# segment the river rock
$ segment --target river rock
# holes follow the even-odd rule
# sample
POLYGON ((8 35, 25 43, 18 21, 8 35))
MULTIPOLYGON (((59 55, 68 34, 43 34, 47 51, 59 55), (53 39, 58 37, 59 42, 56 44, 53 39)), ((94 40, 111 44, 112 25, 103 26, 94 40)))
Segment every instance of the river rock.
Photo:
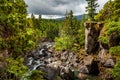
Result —
POLYGON ((65 52, 61 53, 61 61, 67 61, 69 54, 69 52, 67 51, 63 51, 65 52))
POLYGON ((108 49, 101 49, 98 55, 99 60, 100 59, 104 59, 107 53, 108 53, 108 49))
POLYGON ((99 73, 98 61, 95 61, 94 58, 90 55, 86 57, 85 57, 83 61, 83 65, 81 66, 79 70, 81 72, 79 73, 87 74, 98 75, 99 73))
POLYGON ((91 65, 94 59, 91 55, 87 56, 86 56, 83 61, 84 61, 84 65, 88 66, 91 65))
POLYGON ((66 72, 65 70, 65 73, 62 75, 61 76, 63 80, 74 80, 74 73, 73 72, 69 67, 66 72))
POLYGON ((53 62, 47 65, 48 66, 58 69, 61 65, 63 63, 60 61, 55 61, 57 62, 53 62))
POLYGON ((89 71, 87 66, 83 65, 82 67, 82 64, 79 70, 79 72, 85 74, 89 74, 89 71))
POLYGON ((116 60, 112 59, 107 59, 104 65, 104 67, 111 68, 113 68, 115 64, 116 60))
POLYGON ((41 67, 37 68, 46 74, 43 75, 46 80, 55 80, 55 79, 59 74, 60 70, 59 72, 59 69, 51 68, 53 67, 43 66, 39 66, 41 67))

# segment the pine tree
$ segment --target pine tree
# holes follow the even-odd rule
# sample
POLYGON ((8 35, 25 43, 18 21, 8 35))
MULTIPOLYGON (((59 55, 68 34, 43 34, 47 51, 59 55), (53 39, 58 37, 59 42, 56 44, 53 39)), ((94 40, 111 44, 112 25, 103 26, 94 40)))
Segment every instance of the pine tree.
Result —
POLYGON ((88 4, 88 6, 86 8, 86 13, 87 11, 90 18, 91 19, 93 19, 96 13, 96 8, 99 7, 98 3, 95 2, 98 0, 86 0, 88 4))

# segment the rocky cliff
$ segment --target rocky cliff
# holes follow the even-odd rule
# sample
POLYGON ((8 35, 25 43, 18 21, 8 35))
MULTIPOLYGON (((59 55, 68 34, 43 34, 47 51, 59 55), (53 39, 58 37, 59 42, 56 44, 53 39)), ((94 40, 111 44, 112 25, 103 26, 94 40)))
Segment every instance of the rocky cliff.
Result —
MULTIPOLYGON (((98 71, 97 72, 100 77, 105 79, 106 80, 111 80, 112 78, 110 72, 109 74, 110 68, 111 70, 114 66, 116 62, 116 59, 112 57, 109 53, 109 47, 116 45, 117 45, 116 39, 117 40, 118 40, 117 37, 114 36, 116 35, 111 34, 109 37, 109 41, 108 42, 110 43, 106 44, 105 44, 99 41, 98 39, 100 35, 102 29, 104 25, 104 23, 96 22, 86 22, 85 24, 84 22, 85 30, 85 53, 88 54, 87 57, 90 56, 94 57, 93 58, 89 58, 88 62, 89 61, 93 60, 91 61, 96 62, 96 67, 95 67, 92 66, 90 67, 94 69, 92 70, 93 72, 95 68, 97 68, 98 71), (115 37, 116 38, 112 38, 114 37, 115 37)), ((88 68, 89 70, 89 67, 88 68)), ((95 72, 94 73, 95 75, 95 72)))

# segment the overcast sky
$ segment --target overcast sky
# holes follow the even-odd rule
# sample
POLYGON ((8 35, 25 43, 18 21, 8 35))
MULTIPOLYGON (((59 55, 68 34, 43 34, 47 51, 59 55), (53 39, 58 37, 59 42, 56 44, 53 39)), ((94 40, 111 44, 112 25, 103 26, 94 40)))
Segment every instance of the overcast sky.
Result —
MULTIPOLYGON (((75 15, 80 15, 84 13, 85 13, 85 8, 87 4, 85 0, 25 0, 25 1, 28 6, 27 10, 29 14, 31 13, 36 14, 40 14, 44 15, 45 18, 47 14, 49 17, 52 17, 54 14, 56 18, 57 17, 64 16, 64 15, 66 12, 67 11, 69 12, 71 10, 73 11, 75 15)), ((98 8, 98 12, 108 0, 98 0, 98 4, 101 6, 98 8)))

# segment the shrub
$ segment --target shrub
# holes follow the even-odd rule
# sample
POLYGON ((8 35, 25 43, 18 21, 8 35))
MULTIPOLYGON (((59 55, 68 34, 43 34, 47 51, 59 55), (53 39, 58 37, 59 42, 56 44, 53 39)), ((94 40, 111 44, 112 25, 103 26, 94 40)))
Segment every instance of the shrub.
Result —
POLYGON ((25 78, 25 79, 30 80, 44 80, 42 75, 44 74, 44 73, 38 70, 34 70, 32 71, 29 73, 27 73, 31 75, 27 75, 25 78))
POLYGON ((120 57, 120 46, 114 46, 116 47, 111 47, 109 50, 110 54, 115 55, 119 55, 120 57))
POLYGON ((108 41, 109 38, 108 38, 111 34, 116 33, 116 37, 117 35, 119 38, 120 34, 120 20, 116 22, 116 21, 107 20, 109 21, 107 22, 106 23, 102 30, 103 30, 101 34, 103 34, 99 37, 99 41, 100 41, 105 44, 108 44, 109 39, 108 41))
MULTIPOLYGON (((106 28, 106 34, 109 35, 114 32, 120 33, 120 22, 119 24, 120 21, 117 22, 113 21, 109 21, 107 25, 106 26, 107 30, 106 28)), ((118 35, 120 35, 119 33, 118 35)))
POLYGON ((56 45, 55 43, 55 46, 56 50, 63 50, 67 49, 71 50, 73 46, 73 41, 74 39, 73 38, 68 36, 63 36, 65 37, 55 38, 56 45))
POLYGON ((105 44, 108 44, 108 37, 104 36, 100 36, 99 39, 99 41, 105 44))
POLYGON ((111 72, 113 77, 114 77, 114 80, 120 80, 120 61, 118 61, 114 67, 111 72))
POLYGON ((9 58, 5 61, 7 61, 7 70, 8 72, 13 74, 17 77, 22 77, 28 70, 28 68, 26 66, 25 67, 23 63, 24 59, 22 58, 17 58, 15 61, 13 58, 9 58))

